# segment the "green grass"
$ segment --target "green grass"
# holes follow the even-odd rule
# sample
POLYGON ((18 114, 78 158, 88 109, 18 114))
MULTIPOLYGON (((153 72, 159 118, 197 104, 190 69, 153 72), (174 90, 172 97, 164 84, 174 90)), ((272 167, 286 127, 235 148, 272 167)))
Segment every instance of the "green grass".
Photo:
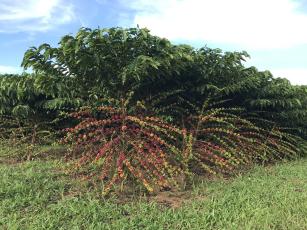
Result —
POLYGON ((256 167, 248 173, 236 177, 232 179, 217 179, 205 181, 196 185, 194 189, 187 192, 189 198, 178 208, 171 208, 153 201, 147 202, 143 199, 135 199, 128 202, 120 202, 114 198, 104 199, 100 197, 98 189, 89 189, 89 184, 73 180, 63 172, 65 164, 59 161, 52 160, 42 161, 37 160, 21 163, 0 163, 0 229, 228 229, 307 229, 307 160, 303 159, 267 167, 256 167))

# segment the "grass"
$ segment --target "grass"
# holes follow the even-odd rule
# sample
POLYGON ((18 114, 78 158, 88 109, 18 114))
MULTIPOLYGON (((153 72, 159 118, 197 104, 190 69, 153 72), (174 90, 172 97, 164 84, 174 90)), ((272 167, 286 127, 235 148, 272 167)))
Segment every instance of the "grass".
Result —
POLYGON ((302 159, 272 166, 264 167, 257 166, 248 173, 236 177, 232 179, 217 179, 204 181, 195 185, 193 190, 178 194, 167 193, 163 194, 166 199, 145 198, 141 197, 124 202, 114 198, 105 199, 100 196, 100 190, 90 188, 90 184, 74 180, 64 173, 65 163, 55 160, 39 160, 9 163, 5 162, 0 163, 0 229, 228 229, 307 229, 307 159, 302 159), (180 205, 171 207, 173 202, 180 202, 180 205))

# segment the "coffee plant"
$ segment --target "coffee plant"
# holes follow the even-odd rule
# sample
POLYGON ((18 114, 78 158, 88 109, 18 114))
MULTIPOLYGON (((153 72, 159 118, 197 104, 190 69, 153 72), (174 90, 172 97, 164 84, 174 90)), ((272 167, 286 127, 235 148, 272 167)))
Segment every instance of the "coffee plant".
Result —
POLYGON ((71 146, 67 160, 77 161, 77 168, 90 178, 104 181, 106 194, 114 185, 137 179, 149 192, 160 189, 166 189, 178 186, 177 177, 189 178, 193 173, 231 174, 238 168, 256 163, 269 163, 279 159, 294 158, 304 153, 304 140, 307 136, 307 86, 294 86, 286 79, 274 78, 269 71, 259 71, 254 67, 244 67, 244 61, 249 55, 245 52, 223 52, 222 50, 205 47, 197 49, 187 45, 175 45, 166 39, 151 35, 148 29, 134 28, 125 29, 121 28, 95 29, 81 28, 77 34, 64 36, 56 47, 46 44, 27 49, 21 66, 33 69, 33 74, 9 75, 0 75, 0 134, 2 138, 22 138, 28 142, 39 142, 39 136, 46 137, 48 132, 52 132, 54 137, 71 146))
POLYGON ((151 117, 139 115, 129 115, 125 110, 108 106, 101 106, 94 109, 86 108, 70 114, 71 117, 82 121, 74 127, 66 129, 67 134, 63 141, 65 143, 72 143, 72 154, 80 153, 74 156, 78 159, 77 164, 78 167, 83 167, 88 164, 94 164, 97 169, 90 177, 97 177, 106 182, 105 193, 116 183, 119 183, 127 178, 127 176, 132 175, 140 181, 148 191, 152 192, 155 186, 161 189, 170 187, 177 182, 172 179, 178 174, 183 173, 184 168, 182 156, 182 149, 178 143, 183 142, 183 131, 157 117, 151 117))
POLYGON ((202 108, 201 114, 195 116, 187 117, 185 124, 181 129, 158 117, 150 117, 143 114, 129 114, 124 107, 120 108, 109 106, 102 106, 95 108, 84 108, 77 112, 71 113, 69 116, 80 121, 76 126, 66 129, 67 134, 63 142, 72 144, 71 155, 76 161, 76 169, 81 170, 87 179, 101 180, 105 182, 104 194, 108 193, 113 186, 133 177, 137 179, 150 192, 179 186, 175 178, 181 177, 188 178, 194 173, 230 174, 237 168, 259 162, 264 163, 271 162, 277 159, 296 158, 302 151, 295 145, 301 138, 281 132, 277 129, 267 130, 258 127, 249 121, 236 115, 242 109, 234 108, 202 108), (94 166, 95 170, 89 170, 94 166))

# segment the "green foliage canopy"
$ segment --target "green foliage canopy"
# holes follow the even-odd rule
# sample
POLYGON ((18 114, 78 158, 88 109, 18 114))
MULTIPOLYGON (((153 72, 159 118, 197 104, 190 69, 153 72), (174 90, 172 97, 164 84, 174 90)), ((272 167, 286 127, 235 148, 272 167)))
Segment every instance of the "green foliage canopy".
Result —
POLYGON ((197 49, 187 45, 175 45, 166 39, 151 35, 147 29, 134 28, 126 29, 121 28, 95 29, 81 28, 75 36, 67 35, 60 40, 58 47, 52 47, 48 44, 43 44, 38 47, 32 47, 25 53, 22 65, 25 69, 32 68, 34 73, 20 76, 0 76, 0 114, 7 114, 46 114, 51 114, 55 116, 61 111, 87 105, 115 104, 119 105, 123 103, 130 110, 136 110, 142 108, 152 113, 171 116, 171 119, 179 121, 184 116, 197 113, 205 100, 209 98, 220 106, 229 107, 244 107, 247 116, 269 119, 279 126, 285 127, 306 136, 306 122, 307 90, 305 86, 292 86, 287 79, 274 78, 269 71, 260 72, 254 67, 245 68, 244 61, 248 54, 244 52, 223 52, 222 50, 205 47, 197 49))

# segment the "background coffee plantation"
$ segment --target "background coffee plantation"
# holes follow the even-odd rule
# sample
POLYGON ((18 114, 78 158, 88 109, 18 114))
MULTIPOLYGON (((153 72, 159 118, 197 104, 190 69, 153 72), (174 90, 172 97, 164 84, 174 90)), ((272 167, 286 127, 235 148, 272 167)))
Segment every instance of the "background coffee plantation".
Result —
MULTIPOLYGON (((81 28, 75 36, 67 35, 62 38, 57 47, 51 47, 48 43, 26 50, 22 64, 25 69, 30 68, 34 73, 17 75, 0 75, 0 126, 1 138, 12 143, 26 143, 34 149, 36 145, 58 143, 68 149, 64 158, 72 163, 71 171, 97 183, 102 183, 104 194, 112 190, 114 185, 141 184, 150 192, 179 188, 190 183, 194 175, 215 174, 229 175, 244 167, 248 167, 256 163, 271 163, 277 160, 295 158, 304 155, 304 142, 307 137, 307 86, 292 86, 288 80, 274 77, 269 71, 260 72, 254 67, 244 67, 244 61, 249 55, 245 52, 223 52, 222 50, 205 47, 197 49, 187 45, 175 45, 166 39, 151 35, 147 29, 134 28, 126 29, 121 28, 95 29, 81 28)), ((31 157, 27 151, 27 159, 31 157)))

